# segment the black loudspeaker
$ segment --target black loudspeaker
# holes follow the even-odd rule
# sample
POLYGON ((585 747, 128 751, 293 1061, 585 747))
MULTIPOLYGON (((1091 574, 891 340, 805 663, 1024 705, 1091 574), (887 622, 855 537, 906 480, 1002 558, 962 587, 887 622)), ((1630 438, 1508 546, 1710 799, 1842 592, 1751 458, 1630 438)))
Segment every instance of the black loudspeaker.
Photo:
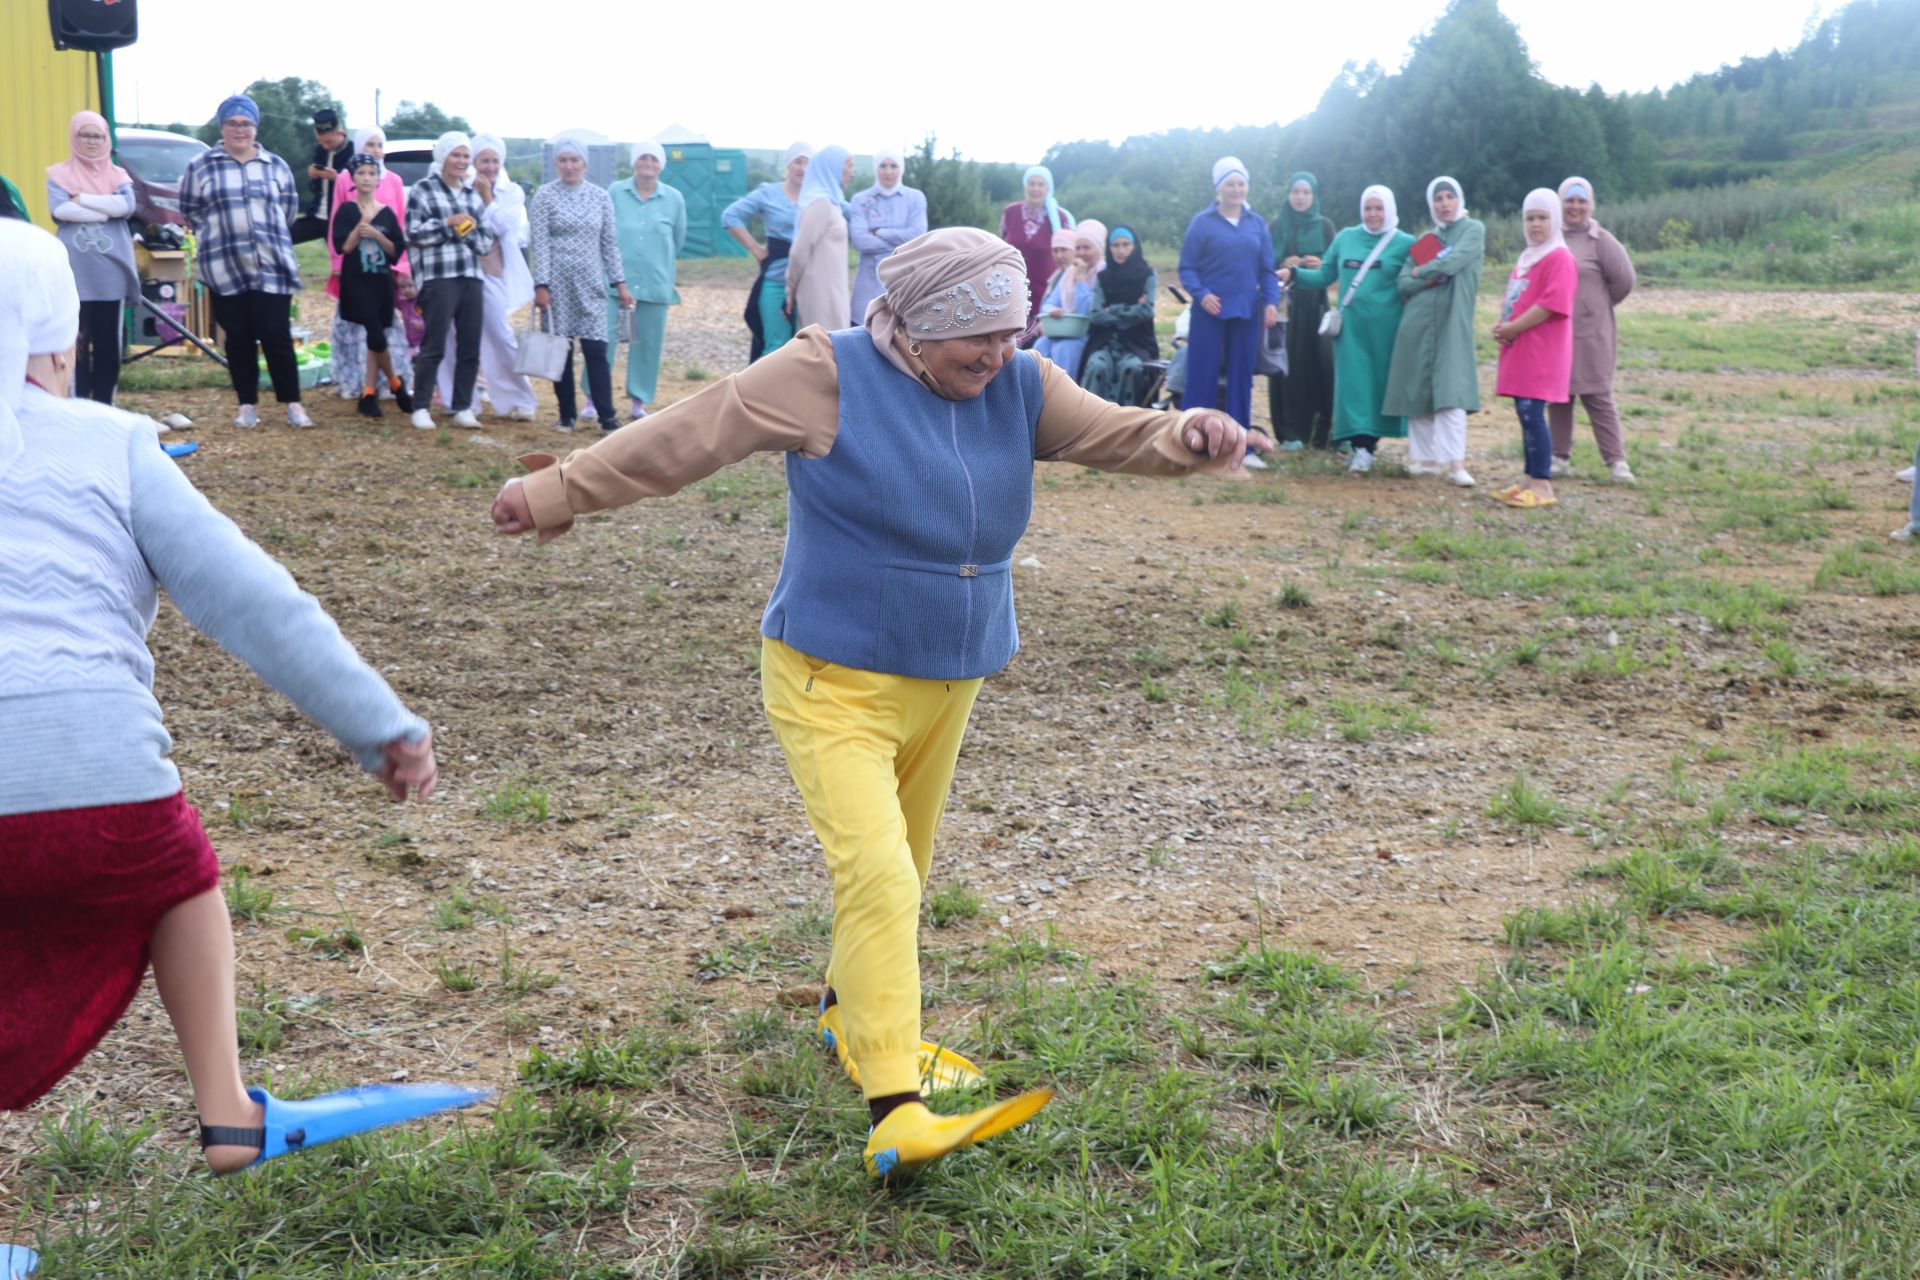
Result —
POLYGON ((106 51, 136 43, 138 31, 136 0, 49 0, 49 15, 54 46, 58 50, 106 51))

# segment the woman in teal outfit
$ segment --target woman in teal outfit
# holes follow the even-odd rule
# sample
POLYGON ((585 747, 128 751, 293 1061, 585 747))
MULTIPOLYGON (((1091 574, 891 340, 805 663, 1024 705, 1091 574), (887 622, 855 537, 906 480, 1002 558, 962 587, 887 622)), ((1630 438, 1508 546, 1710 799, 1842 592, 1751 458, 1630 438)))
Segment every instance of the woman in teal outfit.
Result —
POLYGON ((1341 328, 1334 345, 1334 389, 1331 439, 1349 442, 1354 450, 1349 470, 1362 474, 1370 469, 1380 438, 1404 438, 1407 433, 1405 418, 1385 416, 1382 404, 1403 307, 1396 280, 1406 260, 1414 238, 1398 229, 1396 198, 1385 186, 1374 185, 1362 192, 1361 224, 1340 230, 1328 247, 1318 268, 1281 268, 1281 278, 1303 290, 1321 290, 1337 282, 1341 328))
MULTIPOLYGON (((676 188, 659 182, 666 158, 661 143, 649 141, 634 145, 632 156, 633 176, 614 185, 611 190, 617 239, 629 290, 637 301, 631 313, 632 334, 627 357, 627 382, 632 419, 640 419, 655 398, 668 307, 680 302, 675 286, 678 255, 688 236, 685 198, 676 188)), ((618 324, 619 310, 609 303, 610 341, 618 324)))

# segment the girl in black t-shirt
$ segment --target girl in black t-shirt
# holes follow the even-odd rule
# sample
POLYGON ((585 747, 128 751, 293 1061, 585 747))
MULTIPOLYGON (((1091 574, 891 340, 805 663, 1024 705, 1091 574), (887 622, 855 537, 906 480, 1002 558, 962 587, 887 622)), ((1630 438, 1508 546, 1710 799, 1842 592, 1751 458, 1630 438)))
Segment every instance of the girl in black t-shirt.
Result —
POLYGON ((381 174, 380 162, 370 155, 356 155, 351 162, 356 198, 339 204, 331 223, 331 241, 341 256, 339 306, 341 319, 365 327, 368 346, 366 376, 357 412, 369 418, 383 417, 376 393, 383 375, 402 411, 411 413, 411 402, 393 366, 386 336, 395 307, 394 264, 407 249, 403 227, 393 211, 375 197, 381 174))

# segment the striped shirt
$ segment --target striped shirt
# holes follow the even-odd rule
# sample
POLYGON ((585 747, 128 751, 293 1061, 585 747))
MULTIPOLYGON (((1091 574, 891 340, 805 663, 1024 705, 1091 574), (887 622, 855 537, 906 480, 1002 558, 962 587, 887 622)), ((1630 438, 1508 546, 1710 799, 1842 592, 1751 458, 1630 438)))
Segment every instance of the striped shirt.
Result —
POLYGON ((406 235, 414 280, 422 285, 441 279, 483 277, 480 259, 492 249, 494 237, 483 220, 484 207, 473 188, 452 189, 437 172, 415 183, 408 194, 406 235), (463 212, 474 220, 474 228, 462 238, 447 227, 448 220, 463 212))
POLYGON ((216 294, 230 296, 246 292, 293 294, 300 288, 289 227, 298 213, 299 192, 289 166, 280 157, 262 150, 244 164, 215 146, 190 161, 180 182, 180 211, 196 232, 196 271, 216 294))

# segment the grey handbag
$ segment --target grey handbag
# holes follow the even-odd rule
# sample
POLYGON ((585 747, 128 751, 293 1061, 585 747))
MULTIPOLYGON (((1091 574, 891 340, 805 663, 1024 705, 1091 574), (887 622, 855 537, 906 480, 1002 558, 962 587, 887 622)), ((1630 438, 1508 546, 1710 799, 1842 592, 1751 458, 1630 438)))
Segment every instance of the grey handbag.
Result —
POLYGON ((1341 334, 1343 321, 1342 309, 1351 302, 1360 285, 1377 261, 1382 251, 1392 238, 1392 229, 1388 229, 1385 233, 1381 234, 1357 273, 1340 303, 1323 314, 1318 330, 1320 335, 1337 338, 1341 334))
POLYGON ((551 315, 535 307, 530 315, 528 328, 516 330, 516 349, 513 368, 515 373, 527 377, 537 377, 550 381, 557 381, 561 378, 570 351, 571 341, 550 332, 551 315))

